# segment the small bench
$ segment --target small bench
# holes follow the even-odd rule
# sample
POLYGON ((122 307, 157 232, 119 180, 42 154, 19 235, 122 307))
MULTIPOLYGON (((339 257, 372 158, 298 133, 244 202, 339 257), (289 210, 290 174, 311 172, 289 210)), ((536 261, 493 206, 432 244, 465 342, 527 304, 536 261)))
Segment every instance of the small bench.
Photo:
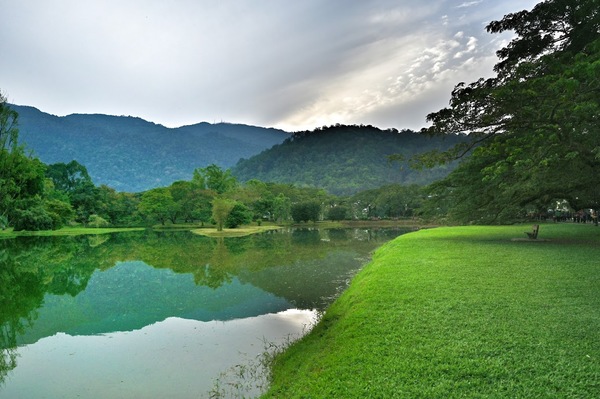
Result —
POLYGON ((538 234, 539 230, 539 224, 538 226, 537 224, 532 226, 532 232, 524 232, 526 233, 529 239, 537 239, 538 234))

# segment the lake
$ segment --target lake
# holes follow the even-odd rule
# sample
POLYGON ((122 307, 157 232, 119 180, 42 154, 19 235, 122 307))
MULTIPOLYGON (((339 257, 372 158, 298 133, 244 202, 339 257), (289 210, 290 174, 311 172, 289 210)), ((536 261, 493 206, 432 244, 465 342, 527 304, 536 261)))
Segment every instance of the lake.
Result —
POLYGON ((23 237, 0 241, 0 398, 187 398, 257 396, 266 386, 265 358, 307 332, 326 308, 347 286, 352 276, 364 265, 375 248, 408 230, 398 229, 343 229, 289 228, 246 237, 217 239, 198 236, 186 231, 172 232, 147 231, 71 237, 23 237))

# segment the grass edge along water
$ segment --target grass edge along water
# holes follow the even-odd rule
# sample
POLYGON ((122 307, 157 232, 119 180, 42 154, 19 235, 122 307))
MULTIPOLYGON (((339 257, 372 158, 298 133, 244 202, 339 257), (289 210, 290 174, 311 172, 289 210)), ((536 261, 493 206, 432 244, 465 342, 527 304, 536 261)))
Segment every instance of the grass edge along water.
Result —
POLYGON ((272 384, 264 398, 371 398, 416 397, 439 398, 477 397, 499 398, 560 397, 600 397, 600 232, 600 228, 589 224, 541 224, 539 237, 544 241, 511 240, 524 237, 530 225, 447 227, 423 230, 401 236, 378 249, 369 264, 356 276, 347 290, 328 310, 314 329, 275 359, 272 371, 272 384))

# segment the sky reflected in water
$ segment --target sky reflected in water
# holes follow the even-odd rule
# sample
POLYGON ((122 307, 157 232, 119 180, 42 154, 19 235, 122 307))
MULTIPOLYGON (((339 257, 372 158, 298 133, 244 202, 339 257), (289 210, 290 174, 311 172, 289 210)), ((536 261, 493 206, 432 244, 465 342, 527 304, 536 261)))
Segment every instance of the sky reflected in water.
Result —
POLYGON ((213 239, 184 232, 136 232, 93 237, 24 237, 12 240, 0 240, 0 280, 5 282, 0 288, 0 398, 201 398, 210 396, 209 391, 225 389, 226 397, 259 395, 264 373, 244 377, 245 381, 232 381, 232 374, 244 367, 252 371, 261 367, 257 359, 268 348, 277 348, 299 337, 313 325, 316 315, 325 309, 343 290, 374 249, 407 230, 336 229, 324 230, 307 228, 276 231, 243 238, 213 239), (229 383, 243 383, 240 392, 229 383))
POLYGON ((42 339, 35 344, 19 348, 19 365, 9 377, 6 386, 2 391, 2 397, 13 398, 168 398, 192 398, 207 397, 210 390, 215 389, 215 382, 222 372, 242 362, 254 363, 258 355, 265 351, 265 342, 282 345, 290 338, 297 338, 311 326, 316 316, 316 311, 292 310, 277 313, 227 321, 211 321, 207 322, 171 317, 138 330, 89 336, 72 336, 62 333, 42 339))

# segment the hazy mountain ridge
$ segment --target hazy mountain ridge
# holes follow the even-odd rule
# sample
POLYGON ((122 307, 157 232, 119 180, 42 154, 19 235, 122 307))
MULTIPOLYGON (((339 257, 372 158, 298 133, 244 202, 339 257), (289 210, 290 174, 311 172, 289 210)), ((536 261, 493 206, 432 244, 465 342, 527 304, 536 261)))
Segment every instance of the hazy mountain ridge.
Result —
POLYGON ((10 105, 19 115, 19 138, 22 143, 45 163, 69 162, 74 159, 85 166, 96 184, 105 184, 120 191, 137 192, 160 186, 166 186, 177 180, 191 179, 193 170, 213 163, 225 168, 233 167, 240 158, 247 158, 283 141, 290 135, 282 130, 229 123, 210 124, 205 122, 176 128, 169 128, 132 116, 113 116, 98 114, 76 114, 60 117, 45 113, 33 107, 10 105))
POLYGON ((387 184, 396 183, 405 185, 414 184, 424 185, 445 177, 456 165, 448 165, 431 169, 419 170, 412 169, 409 164, 409 159, 414 155, 435 149, 444 150, 463 140, 465 136, 430 137, 408 130, 398 131, 394 129, 382 130, 372 126, 353 126, 337 125, 303 132, 297 132, 283 142, 248 159, 241 160, 232 170, 234 175, 243 181, 255 178, 260 180, 324 188, 332 193, 340 195, 350 195, 362 190, 377 188, 387 184), (393 154, 403 154, 405 161, 389 163, 387 156, 393 154))
POLYGON ((193 169, 213 164, 232 169, 234 175, 241 181, 256 179, 268 182, 290 183, 300 186, 319 187, 337 195, 347 195, 392 183, 409 184, 427 184, 444 177, 453 169, 453 165, 421 171, 411 169, 407 162, 389 163, 387 155, 402 153, 407 161, 412 155, 434 149, 445 150, 463 138, 459 136, 451 136, 445 139, 427 137, 409 130, 398 131, 394 129, 382 130, 372 126, 351 126, 339 125, 291 134, 277 129, 225 123, 212 124, 204 122, 177 128, 168 128, 137 117, 94 114, 74 114, 62 117, 51 115, 32 107, 11 105, 19 114, 20 141, 46 164, 76 160, 86 167, 95 184, 105 184, 120 191, 137 192, 168 185, 177 180, 191 180, 193 169))

